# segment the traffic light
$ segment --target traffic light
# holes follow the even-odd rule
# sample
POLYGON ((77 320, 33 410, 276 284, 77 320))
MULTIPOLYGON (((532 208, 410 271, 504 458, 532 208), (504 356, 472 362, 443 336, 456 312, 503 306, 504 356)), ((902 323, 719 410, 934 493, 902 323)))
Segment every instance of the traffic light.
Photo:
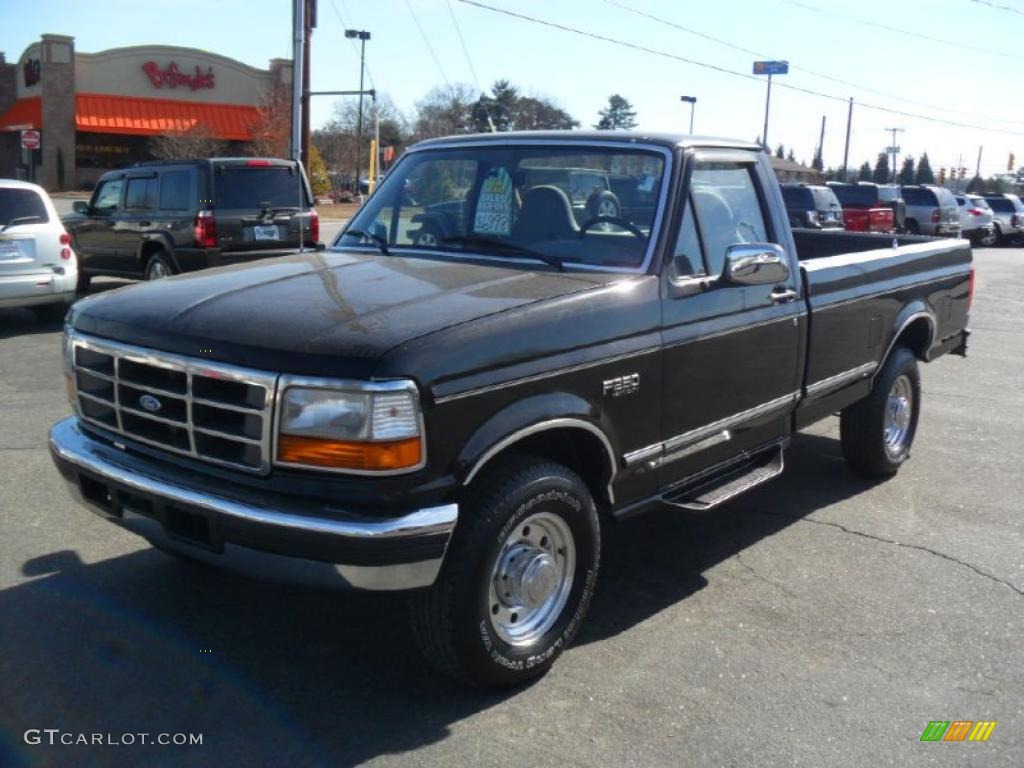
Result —
POLYGON ((1013 152, 1010 152, 1008 156, 1007 171, 1013 171, 1015 167, 1015 156, 1013 152))
POLYGON ((946 175, 946 171, 945 167, 940 167, 938 177, 938 183, 941 187, 945 183, 946 175))
POLYGON ((965 179, 966 169, 964 166, 960 166, 959 170, 959 174, 958 178, 961 180, 965 179))

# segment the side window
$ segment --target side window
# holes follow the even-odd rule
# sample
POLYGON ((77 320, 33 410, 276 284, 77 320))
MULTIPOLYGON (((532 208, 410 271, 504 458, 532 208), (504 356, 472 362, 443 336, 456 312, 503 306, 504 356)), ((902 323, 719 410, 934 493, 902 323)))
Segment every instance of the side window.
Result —
POLYGON ((160 210, 188 210, 190 206, 190 175, 188 171, 169 171, 162 174, 160 183, 159 206, 160 210))
POLYGON ((132 210, 150 210, 154 207, 156 194, 156 178, 132 178, 128 179, 125 197, 125 208, 132 210))
POLYGON ((120 179, 103 182, 96 191, 93 206, 96 210, 111 212, 118 209, 124 182, 120 179))
POLYGON ((692 196, 711 276, 722 272, 728 247, 735 244, 765 242, 769 241, 766 223, 753 174, 754 165, 738 162, 704 162, 697 165, 693 173, 691 183, 692 196))
POLYGON ((693 201, 691 196, 687 203, 675 247, 673 258, 674 273, 676 277, 686 277, 704 274, 704 266, 699 236, 697 230, 693 213, 693 201))

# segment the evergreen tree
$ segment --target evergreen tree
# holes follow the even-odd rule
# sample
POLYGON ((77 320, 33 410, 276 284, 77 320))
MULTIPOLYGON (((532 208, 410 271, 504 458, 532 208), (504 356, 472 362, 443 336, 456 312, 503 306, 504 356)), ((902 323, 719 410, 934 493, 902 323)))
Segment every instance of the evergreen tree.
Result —
POLYGON ((598 123, 593 127, 600 130, 631 130, 637 126, 636 113, 631 103, 619 94, 612 94, 608 100, 608 106, 604 109, 599 111, 600 118, 598 123))
POLYGON ((918 163, 915 178, 915 184, 934 184, 935 177, 930 165, 927 153, 923 153, 918 163))
MULTIPOLYGON (((811 167, 819 171, 824 171, 823 159, 822 155, 821 148, 817 148, 814 154, 812 161, 811 167)), ((828 171, 832 171, 831 167, 828 171)))
POLYGON ((872 181, 872 169, 870 163, 867 161, 865 161, 860 168, 858 177, 858 181, 872 181))
POLYGON ((970 194, 980 193, 982 191, 983 181, 980 176, 976 175, 969 181, 965 191, 970 194))
POLYGON ((888 153, 879 153, 872 176, 872 181, 879 184, 883 184, 888 183, 890 176, 888 157, 888 153))
POLYGON ((775 156, 781 159, 785 157, 785 150, 783 144, 780 143, 777 147, 775 151, 775 156))
POLYGON ((786 159, 792 162, 796 162, 795 154, 793 149, 791 147, 790 149, 786 156, 786 159))
POLYGON ((907 156, 904 161, 898 176, 898 183, 905 185, 909 185, 914 183, 915 175, 915 162, 913 156, 907 156))

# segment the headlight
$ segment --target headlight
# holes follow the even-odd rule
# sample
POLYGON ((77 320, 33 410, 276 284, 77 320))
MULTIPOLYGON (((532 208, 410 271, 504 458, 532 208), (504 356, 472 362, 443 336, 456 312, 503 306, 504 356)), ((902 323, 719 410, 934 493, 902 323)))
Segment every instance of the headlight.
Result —
POLYGON ((277 442, 277 462, 284 465, 314 467, 353 472, 380 473, 411 471, 423 466, 425 458, 419 404, 415 385, 407 380, 332 388, 328 383, 311 385, 303 381, 291 386, 286 383, 280 405, 279 432, 277 442))

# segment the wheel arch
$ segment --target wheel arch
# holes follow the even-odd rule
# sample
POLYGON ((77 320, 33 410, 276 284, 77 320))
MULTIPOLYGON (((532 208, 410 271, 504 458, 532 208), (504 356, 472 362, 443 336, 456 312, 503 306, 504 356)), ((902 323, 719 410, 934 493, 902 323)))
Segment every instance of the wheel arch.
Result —
POLYGON ((145 273, 146 264, 149 258, 155 253, 162 253, 168 258, 173 268, 178 272, 182 272, 181 267, 174 254, 173 249, 163 238, 157 237, 145 239, 140 243, 137 254, 137 261, 140 273, 145 273))
POLYGON ((910 303, 897 317, 892 335, 887 348, 879 363, 879 371, 894 350, 898 346, 904 346, 911 350, 918 359, 928 363, 930 351, 934 341, 937 329, 937 322, 934 314, 922 301, 910 303))
POLYGON ((461 485, 466 486, 473 482, 488 465, 510 453, 525 453, 564 464, 581 476, 600 506, 608 507, 614 503, 613 485, 618 469, 613 439, 608 428, 595 417, 592 406, 581 398, 565 393, 554 393, 525 399, 507 407, 493 416, 477 429, 467 442, 457 461, 457 472, 461 485))

